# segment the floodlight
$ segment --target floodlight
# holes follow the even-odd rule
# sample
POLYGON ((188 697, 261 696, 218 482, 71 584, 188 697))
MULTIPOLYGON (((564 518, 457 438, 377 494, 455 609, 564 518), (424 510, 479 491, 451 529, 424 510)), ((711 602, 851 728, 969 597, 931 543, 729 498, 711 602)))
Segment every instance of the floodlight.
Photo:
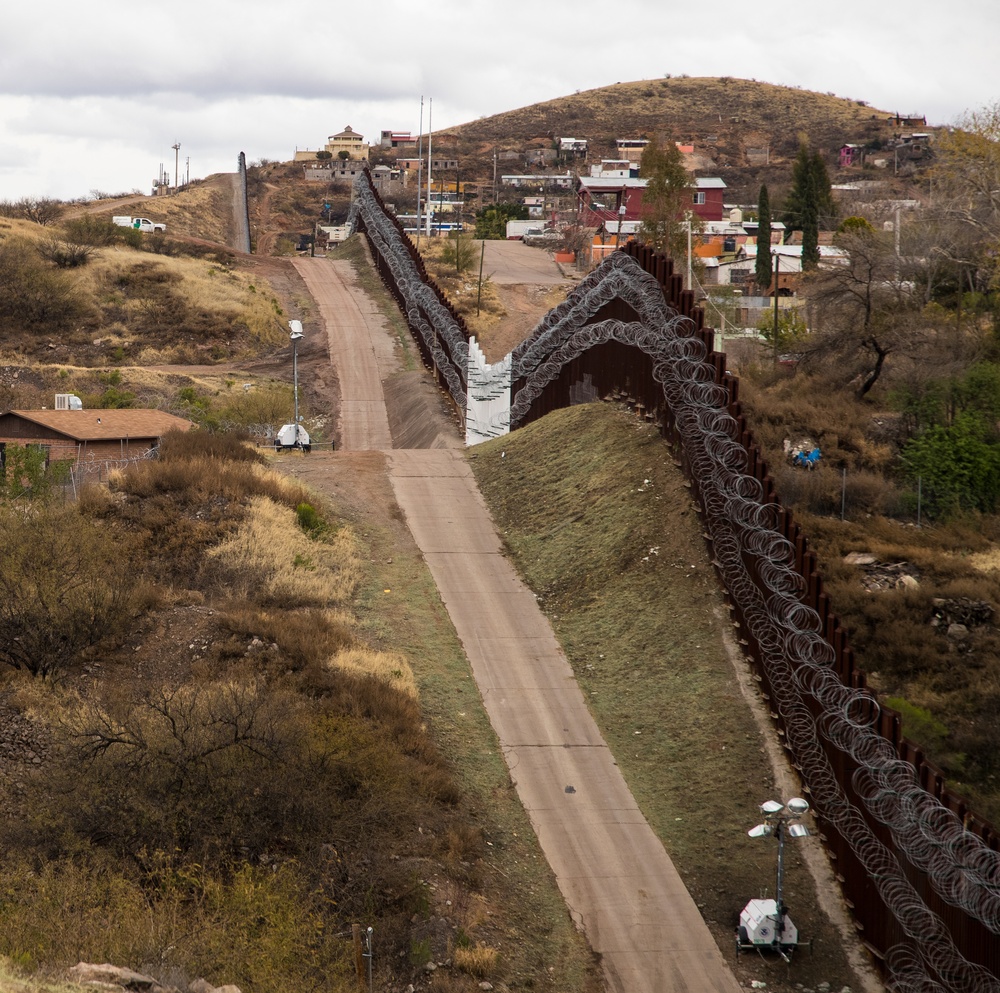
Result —
POLYGON ((781 811, 784 808, 782 804, 772 800, 769 800, 760 805, 760 811, 766 815, 771 814, 775 814, 781 811))
POLYGON ((288 322, 291 331, 289 337, 293 340, 301 339, 304 335, 302 323, 298 320, 292 320, 288 322))
POLYGON ((753 838, 769 836, 772 832, 771 826, 766 824, 760 824, 749 830, 748 835, 753 838))
POLYGON ((790 837, 797 838, 804 837, 809 835, 809 830, 805 825, 796 823, 797 824, 788 824, 787 831, 790 837))
POLYGON ((804 815, 809 809, 809 803, 804 799, 799 797, 795 797, 787 801, 786 806, 789 812, 795 815, 800 816, 804 815))

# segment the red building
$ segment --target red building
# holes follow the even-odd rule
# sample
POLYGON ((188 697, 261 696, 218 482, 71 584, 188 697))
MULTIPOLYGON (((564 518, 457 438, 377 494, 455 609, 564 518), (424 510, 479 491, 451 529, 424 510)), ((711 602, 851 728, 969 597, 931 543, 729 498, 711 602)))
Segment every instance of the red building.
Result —
MULTIPOLYGON (((583 226, 594 227, 618 220, 633 221, 642 219, 642 196, 648 180, 636 178, 598 176, 594 177, 579 177, 577 189, 580 222, 583 226)), ((691 195, 691 213, 705 221, 721 221, 724 213, 723 195, 727 185, 719 178, 692 178, 691 195)))

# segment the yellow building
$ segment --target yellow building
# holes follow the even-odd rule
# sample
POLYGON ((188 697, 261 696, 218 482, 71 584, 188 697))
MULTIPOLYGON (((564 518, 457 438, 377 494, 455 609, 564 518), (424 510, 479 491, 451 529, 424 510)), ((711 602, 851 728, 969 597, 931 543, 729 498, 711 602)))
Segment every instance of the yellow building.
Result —
MULTIPOLYGON (((331 158, 347 158, 353 160, 368 160, 370 145, 364 141, 364 136, 356 132, 348 125, 342 132, 330 136, 323 150, 329 153, 331 158), (347 156, 341 156, 340 152, 346 152, 347 156)), ((318 150, 304 149, 296 149, 294 158, 295 162, 313 161, 317 159, 318 150)))

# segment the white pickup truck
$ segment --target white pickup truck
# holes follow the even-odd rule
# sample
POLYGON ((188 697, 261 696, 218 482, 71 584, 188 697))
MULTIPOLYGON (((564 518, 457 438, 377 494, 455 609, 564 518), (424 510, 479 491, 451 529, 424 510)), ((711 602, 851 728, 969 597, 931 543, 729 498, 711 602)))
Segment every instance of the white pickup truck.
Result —
POLYGON ((114 225, 125 227, 130 227, 140 231, 152 233, 157 232, 165 232, 166 228, 166 224, 154 222, 147 218, 141 217, 134 217, 126 215, 118 215, 111 218, 114 225))

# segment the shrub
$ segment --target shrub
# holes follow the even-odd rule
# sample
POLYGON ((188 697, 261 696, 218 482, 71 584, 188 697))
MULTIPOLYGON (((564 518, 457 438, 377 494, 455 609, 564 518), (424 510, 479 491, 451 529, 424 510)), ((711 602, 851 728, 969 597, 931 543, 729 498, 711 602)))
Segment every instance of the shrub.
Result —
POLYGON ((67 221, 63 224, 63 230, 66 238, 71 242, 78 245, 103 247, 114 244, 122 240, 123 229, 115 225, 108 219, 87 214, 67 221))
POLYGON ((45 259, 60 268, 76 268, 88 264, 93 256, 93 250, 91 246, 65 243, 53 240, 39 245, 38 252, 45 259))
POLYGON ((0 662, 42 676, 57 674, 78 659, 82 650, 103 640, 116 640, 127 628, 132 616, 135 573, 123 546, 123 538, 80 516, 74 509, 44 509, 18 516, 11 509, 0 510, 0 531, 6 535, 0 546, 0 662))
POLYGON ((74 285, 67 274, 53 270, 45 265, 32 243, 20 238, 8 238, 0 243, 0 286, 4 286, 0 298, 0 326, 45 330, 46 334, 63 327, 83 314, 84 309, 74 285))

